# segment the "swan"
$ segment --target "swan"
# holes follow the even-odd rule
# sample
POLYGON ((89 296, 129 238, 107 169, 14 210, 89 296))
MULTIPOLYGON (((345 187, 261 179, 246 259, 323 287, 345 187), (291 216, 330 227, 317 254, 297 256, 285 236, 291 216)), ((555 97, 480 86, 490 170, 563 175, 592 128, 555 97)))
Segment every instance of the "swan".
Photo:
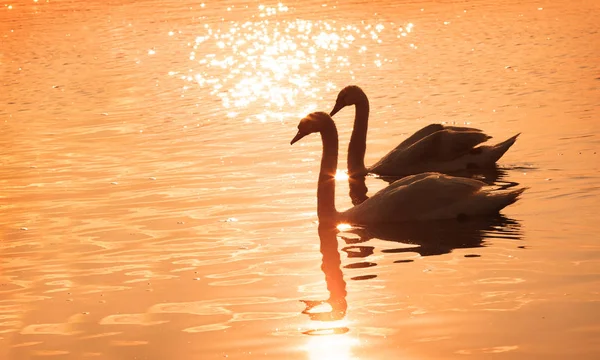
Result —
POLYGON ((496 162, 514 143, 520 134, 515 135, 505 141, 492 146, 486 145, 476 146, 492 138, 478 129, 466 127, 446 126, 439 124, 431 124, 418 131, 400 144, 372 166, 366 169, 364 163, 369 112, 369 102, 367 96, 361 88, 355 85, 350 85, 340 91, 330 115, 333 116, 346 106, 355 105, 355 116, 354 125, 348 149, 348 171, 350 175, 371 173, 383 176, 404 176, 431 171, 435 172, 450 173, 467 169, 477 169, 494 167, 496 162))
POLYGON ((323 147, 317 193, 317 214, 320 222, 345 222, 357 225, 406 221, 421 221, 443 219, 466 219, 471 217, 495 214, 508 205, 514 203, 525 189, 497 191, 490 191, 485 187, 486 183, 471 178, 454 177, 439 173, 430 172, 409 176, 396 181, 359 204, 343 212, 338 212, 335 207, 335 176, 338 159, 338 132, 332 117, 324 112, 313 112, 302 119, 298 125, 298 132, 291 141, 291 145, 311 133, 321 133, 323 147))

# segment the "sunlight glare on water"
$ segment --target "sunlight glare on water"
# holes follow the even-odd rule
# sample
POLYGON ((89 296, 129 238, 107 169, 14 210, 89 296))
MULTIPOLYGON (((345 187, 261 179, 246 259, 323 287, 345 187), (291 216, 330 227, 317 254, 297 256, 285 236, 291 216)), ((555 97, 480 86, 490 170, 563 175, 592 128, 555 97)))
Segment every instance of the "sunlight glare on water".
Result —
MULTIPOLYGON (((201 31, 189 45, 191 49, 189 56, 191 63, 188 74, 180 76, 184 81, 194 83, 202 89, 208 89, 210 94, 219 98, 224 108, 229 110, 230 117, 243 116, 246 122, 258 121, 262 122, 302 116, 317 109, 317 100, 343 85, 330 81, 321 81, 324 71, 347 75, 354 79, 356 68, 364 67, 367 62, 379 67, 393 61, 368 50, 372 45, 382 44, 383 38, 397 32, 404 36, 414 30, 412 22, 397 29, 394 23, 373 22, 347 23, 342 20, 307 20, 299 18, 294 20, 280 19, 277 15, 295 11, 280 3, 274 6, 259 5, 249 21, 233 20, 215 24, 204 24, 201 31), (265 109, 258 114, 245 111, 249 106, 258 104, 265 109)), ((193 87, 185 86, 189 91, 193 91, 193 87)))
MULTIPOLYGON (((321 360, 325 359, 332 360, 352 360, 357 358, 352 352, 352 348, 360 344, 359 340, 347 333, 343 334, 330 334, 334 331, 323 330, 321 335, 309 336, 305 349, 309 360, 321 360)), ((335 328, 335 324, 330 324, 329 328, 335 328)))

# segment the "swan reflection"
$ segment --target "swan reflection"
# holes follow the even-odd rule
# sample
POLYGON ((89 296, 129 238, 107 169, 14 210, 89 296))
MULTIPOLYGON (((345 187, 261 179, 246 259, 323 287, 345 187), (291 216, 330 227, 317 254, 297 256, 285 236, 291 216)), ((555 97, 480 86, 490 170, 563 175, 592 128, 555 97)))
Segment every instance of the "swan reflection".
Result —
POLYGON ((331 321, 343 319, 346 313, 347 306, 346 297, 346 283, 343 278, 343 274, 340 267, 341 263, 340 254, 338 250, 338 246, 337 235, 339 231, 335 225, 321 223, 318 228, 320 243, 320 249, 322 256, 322 262, 321 269, 325 275, 326 285, 330 295, 328 299, 319 301, 301 300, 306 306, 305 310, 301 313, 309 315, 311 320, 326 321, 331 321))
MULTIPOLYGON (((310 320, 331 323, 323 328, 317 328, 304 332, 311 335, 336 334, 344 333, 349 330, 345 325, 336 322, 345 318, 348 305, 346 283, 342 269, 340 252, 338 250, 338 234, 343 233, 340 237, 348 245, 342 248, 348 259, 364 259, 375 253, 375 246, 357 245, 375 239, 398 242, 404 245, 397 248, 380 250, 384 253, 394 253, 415 252, 422 256, 440 255, 449 253, 456 249, 477 248, 485 246, 484 241, 490 238, 498 238, 510 240, 522 240, 522 235, 519 221, 499 215, 491 218, 472 219, 468 221, 442 220, 408 223, 390 223, 364 227, 340 226, 326 222, 320 223, 318 229, 322 259, 321 268, 324 274, 329 296, 326 300, 300 300, 306 305, 302 313, 309 316, 310 320)), ((343 268, 350 269, 376 267, 376 263, 365 261, 347 264, 343 268)), ((377 277, 373 274, 352 277, 351 280, 367 280, 377 277)), ((410 262, 406 260, 397 260, 396 263, 410 262)))
MULTIPOLYGON (((405 245, 396 249, 380 250, 390 256, 398 252, 416 252, 423 256, 439 255, 448 253, 455 249, 462 248, 481 247, 486 238, 520 239, 521 235, 519 222, 503 216, 498 216, 491 218, 475 219, 463 222, 451 220, 411 223, 381 224, 364 227, 354 227, 348 224, 324 221, 319 223, 318 232, 322 257, 321 269, 324 274, 329 297, 322 300, 300 300, 306 305, 302 313, 310 318, 310 326, 302 333, 309 336, 305 348, 309 359, 354 359, 352 349, 360 344, 358 337, 352 330, 352 324, 346 317, 348 309, 346 283, 344 271, 352 272, 356 268, 371 268, 373 273, 350 277, 351 281, 367 281, 376 277, 377 263, 364 260, 376 252, 375 246, 359 245, 373 238, 398 242, 405 245), (345 241, 346 245, 342 250, 349 260, 361 259, 343 266, 341 256, 338 250, 338 236, 345 241), (406 245, 416 245, 408 249, 406 245)), ((358 199, 368 197, 364 177, 349 177, 351 197, 358 199)), ((400 263, 413 261, 401 259, 393 262, 400 263)))
POLYGON ((354 228, 346 233, 355 236, 341 236, 349 246, 343 248, 342 250, 348 253, 350 257, 366 257, 373 253, 373 247, 356 245, 372 239, 377 239, 401 243, 405 245, 395 249, 383 249, 382 253, 394 253, 415 252, 422 256, 440 255, 449 253, 456 249, 477 248, 485 246, 485 240, 489 238, 499 238, 511 240, 520 240, 522 236, 519 221, 501 215, 491 218, 474 219, 462 222, 451 220, 438 220, 419 223, 393 224, 384 224, 380 226, 364 228, 360 227, 354 228), (406 245, 415 245, 411 248, 406 245))
MULTIPOLYGON (((352 234, 358 238, 339 236, 349 245, 342 249, 350 260, 358 258, 367 258, 375 252, 375 247, 358 245, 373 238, 399 242, 405 244, 418 245, 417 248, 400 247, 396 249, 382 250, 386 254, 409 251, 418 253, 422 256, 438 255, 448 253, 457 248, 481 247, 484 239, 491 237, 513 239, 521 239, 519 222, 501 216, 493 219, 461 222, 449 221, 424 222, 419 224, 409 223, 380 225, 367 227, 352 227, 346 224, 319 223, 318 230, 322 259, 321 270, 323 271, 329 296, 322 300, 301 300, 305 306, 303 312, 310 320, 310 326, 302 333, 309 336, 304 348, 309 359, 354 359, 352 349, 360 344, 358 337, 352 330, 352 322, 346 318, 348 308, 346 284, 344 277, 344 271, 352 272, 355 268, 371 267, 373 273, 349 278, 353 281, 367 281, 376 277, 377 264, 366 261, 351 263, 342 267, 342 261, 338 247, 338 236, 352 234)), ((398 263, 413 261, 400 259, 393 262, 398 263)))
POLYGON ((324 274, 329 295, 327 300, 300 300, 306 305, 302 313, 308 315, 311 321, 310 329, 302 332, 307 335, 311 335, 306 344, 306 350, 310 359, 337 359, 344 360, 354 358, 351 351, 352 347, 358 345, 359 341, 350 332, 349 323, 345 318, 347 309, 346 290, 346 285, 341 268, 341 260, 338 245, 337 235, 340 231, 335 224, 327 223, 320 223, 318 229, 322 259, 321 268, 324 274))

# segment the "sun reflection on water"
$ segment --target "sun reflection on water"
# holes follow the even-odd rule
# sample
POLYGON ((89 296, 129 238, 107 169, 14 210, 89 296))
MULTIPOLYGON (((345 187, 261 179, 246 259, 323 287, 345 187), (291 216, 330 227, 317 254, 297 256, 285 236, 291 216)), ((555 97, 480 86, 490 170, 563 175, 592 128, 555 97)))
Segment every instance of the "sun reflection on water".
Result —
POLYGON ((351 229, 352 229, 352 225, 344 223, 342 223, 337 225, 337 229, 340 231, 347 231, 351 229))
MULTIPOLYGON (((219 99, 230 117, 244 116, 246 122, 256 121, 281 120, 289 116, 299 116, 315 110, 323 95, 338 88, 334 81, 322 82, 323 72, 341 74, 350 80, 354 79, 355 71, 370 66, 380 68, 394 61, 378 53, 370 51, 383 42, 382 38, 386 31, 394 39, 407 35, 413 28, 412 23, 399 28, 393 23, 369 23, 364 21, 353 23, 331 20, 284 19, 282 15, 294 11, 280 3, 275 6, 258 5, 258 16, 254 15, 247 21, 222 21, 216 24, 205 23, 193 41, 187 45, 191 48, 189 59, 193 64, 186 75, 180 75, 183 80, 197 85, 219 99), (254 113, 244 114, 243 110, 254 107, 254 113), (261 108, 257 114, 256 107, 261 108)), ((415 49, 406 42, 407 49, 415 49)), ((192 85, 183 88, 190 91, 192 85)), ((172 76, 180 73, 171 71, 172 76)))
POLYGON ((351 336, 347 333, 343 334, 337 334, 333 331, 330 335, 323 331, 320 336, 309 336, 305 349, 308 354, 308 358, 312 360, 320 360, 324 359, 333 360, 348 360, 356 358, 352 354, 352 348, 359 344, 359 340, 351 336))

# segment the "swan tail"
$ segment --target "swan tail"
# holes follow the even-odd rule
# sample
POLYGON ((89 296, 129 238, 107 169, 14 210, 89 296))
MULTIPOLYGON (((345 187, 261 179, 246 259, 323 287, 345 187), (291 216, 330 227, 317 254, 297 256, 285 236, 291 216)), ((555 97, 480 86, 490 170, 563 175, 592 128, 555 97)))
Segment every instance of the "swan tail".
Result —
POLYGON ((519 133, 506 140, 491 147, 489 157, 489 161, 493 164, 497 162, 515 142, 520 134, 519 133))
POLYGON ((466 157, 461 158, 466 164, 466 168, 468 169, 487 168, 495 166, 496 163, 506 152, 513 145, 520 134, 520 133, 504 141, 495 145, 484 145, 476 147, 470 150, 466 157))
POLYGON ((420 220, 455 219, 459 221, 484 216, 494 216, 499 214, 501 210, 519 200, 520 196, 527 188, 521 188, 514 190, 498 190, 494 191, 484 190, 478 192, 472 196, 469 196, 452 204, 435 208, 431 212, 427 212, 420 220))
POLYGON ((496 213, 504 208, 514 203, 519 200, 523 192, 529 188, 521 188, 515 190, 503 191, 500 193, 494 193, 490 194, 493 198, 493 207, 496 213))

